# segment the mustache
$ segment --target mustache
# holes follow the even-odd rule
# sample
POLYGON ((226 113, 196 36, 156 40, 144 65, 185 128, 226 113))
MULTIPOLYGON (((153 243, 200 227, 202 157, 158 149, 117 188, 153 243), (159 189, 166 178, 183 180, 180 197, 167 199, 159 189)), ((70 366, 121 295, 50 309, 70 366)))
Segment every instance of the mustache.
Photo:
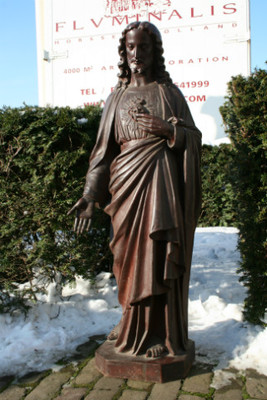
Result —
POLYGON ((131 59, 130 62, 131 63, 138 63, 136 64, 140 63, 143 63, 143 60, 141 58, 135 57, 131 59))

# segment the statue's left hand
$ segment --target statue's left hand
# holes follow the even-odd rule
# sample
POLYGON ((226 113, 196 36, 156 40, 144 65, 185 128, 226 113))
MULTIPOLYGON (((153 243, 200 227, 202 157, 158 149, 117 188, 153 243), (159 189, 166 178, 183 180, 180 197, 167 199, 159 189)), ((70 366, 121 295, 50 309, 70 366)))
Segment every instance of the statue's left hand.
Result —
POLYGON ((146 133, 147 133, 167 139, 172 139, 173 137, 174 132, 174 128, 172 124, 166 121, 159 117, 148 114, 136 114, 136 119, 139 127, 146 133))

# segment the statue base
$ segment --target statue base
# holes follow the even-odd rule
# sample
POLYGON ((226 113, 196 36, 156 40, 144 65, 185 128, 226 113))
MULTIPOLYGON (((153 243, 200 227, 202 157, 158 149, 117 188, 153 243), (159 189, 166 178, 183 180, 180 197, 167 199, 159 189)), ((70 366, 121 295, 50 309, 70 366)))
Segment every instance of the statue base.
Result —
POLYGON ((180 355, 169 355, 159 358, 148 358, 144 355, 138 356, 129 355, 128 353, 118 353, 115 348, 115 341, 106 341, 96 350, 95 357, 96 366, 101 373, 106 376, 127 379, 159 383, 162 383, 179 379, 183 379, 187 376, 195 357, 195 346, 193 341, 189 340, 187 352, 180 355))

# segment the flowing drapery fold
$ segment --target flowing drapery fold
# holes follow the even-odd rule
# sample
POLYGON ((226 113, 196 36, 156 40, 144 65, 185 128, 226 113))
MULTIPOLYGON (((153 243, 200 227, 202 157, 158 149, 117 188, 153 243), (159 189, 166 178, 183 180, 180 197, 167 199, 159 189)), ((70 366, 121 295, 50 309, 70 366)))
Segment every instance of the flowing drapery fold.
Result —
POLYGON ((114 258, 113 270, 118 284, 119 298, 123 313, 116 345, 119 351, 129 351, 134 354, 141 354, 157 340, 165 344, 170 354, 178 354, 186 349, 188 338, 188 320, 187 311, 190 270, 194 232, 200 209, 200 164, 201 134, 195 126, 187 105, 179 90, 173 86, 159 85, 159 95, 162 106, 163 119, 168 120, 172 118, 183 122, 175 128, 175 135, 173 143, 155 136, 119 143, 115 139, 115 113, 125 89, 118 89, 108 100, 100 126, 96 145, 91 155, 84 193, 102 206, 107 203, 105 210, 111 217, 114 235, 110 245, 114 258), (105 188, 109 181, 109 191, 105 188))

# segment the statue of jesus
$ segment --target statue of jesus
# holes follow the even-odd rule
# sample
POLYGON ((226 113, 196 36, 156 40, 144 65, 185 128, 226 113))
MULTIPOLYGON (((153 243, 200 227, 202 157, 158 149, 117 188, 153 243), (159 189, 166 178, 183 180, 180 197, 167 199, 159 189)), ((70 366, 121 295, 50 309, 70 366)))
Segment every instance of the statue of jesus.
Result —
POLYGON ((128 25, 122 34, 119 47, 119 78, 117 87, 107 100, 102 117, 95 146, 91 155, 83 195, 68 213, 76 212, 75 231, 81 233, 89 228, 95 206, 103 207, 105 212, 110 215, 114 234, 110 244, 114 259, 113 270, 118 287, 118 295, 122 310, 121 320, 108 336, 108 340, 113 340, 117 352, 156 358, 168 355, 178 355, 186 352, 188 344, 188 292, 194 233, 200 211, 201 195, 200 168, 201 146, 201 134, 195 125, 186 102, 181 92, 173 83, 165 68, 161 35, 157 28, 149 22, 135 22, 128 25))

